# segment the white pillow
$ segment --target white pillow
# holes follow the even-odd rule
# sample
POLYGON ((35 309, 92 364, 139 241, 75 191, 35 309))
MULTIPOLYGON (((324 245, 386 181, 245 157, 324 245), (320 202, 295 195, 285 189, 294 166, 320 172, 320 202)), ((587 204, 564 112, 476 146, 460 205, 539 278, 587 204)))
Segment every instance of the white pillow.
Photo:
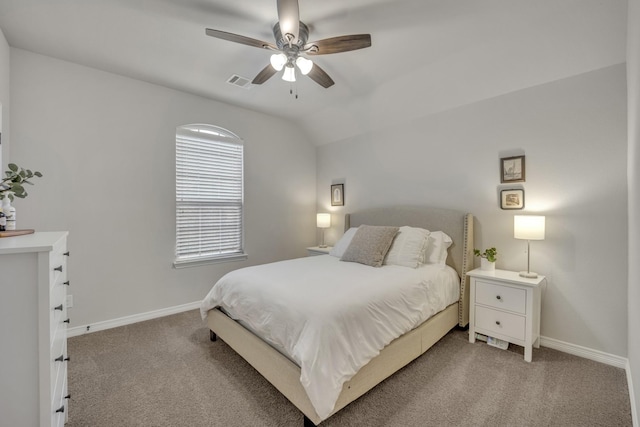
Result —
POLYGON ((447 249, 452 245, 452 238, 442 231, 431 231, 429 238, 429 246, 425 254, 425 264, 438 264, 445 265, 448 253, 447 249))
POLYGON ((429 244, 429 231, 421 228, 417 228, 406 226, 402 226, 399 230, 388 252, 384 262, 385 265, 395 265, 416 268, 423 263, 425 256, 425 252, 429 244))
POLYGON ((358 229, 357 227, 353 227, 348 229, 329 252, 329 255, 334 256, 340 258, 343 256, 345 251, 350 244, 353 237, 358 229))

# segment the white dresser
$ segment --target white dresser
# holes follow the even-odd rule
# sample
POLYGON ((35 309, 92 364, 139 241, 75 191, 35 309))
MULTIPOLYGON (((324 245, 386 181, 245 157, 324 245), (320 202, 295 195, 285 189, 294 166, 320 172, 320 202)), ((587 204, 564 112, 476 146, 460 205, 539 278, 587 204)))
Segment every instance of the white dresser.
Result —
POLYGON ((476 332, 482 334, 516 344, 524 347, 524 359, 528 362, 532 362, 532 347, 539 348, 540 332, 541 288, 546 279, 543 275, 536 278, 526 278, 519 276, 519 273, 505 270, 485 271, 476 269, 466 273, 471 277, 470 290, 470 310, 469 339, 471 343, 475 342, 476 332))
POLYGON ((68 416, 67 381, 67 326, 68 322, 66 302, 67 288, 69 284, 67 276, 67 232, 38 232, 33 234, 14 237, 0 238, 0 290, 2 297, 0 312, 0 340, 2 347, 0 354, 0 424, 10 426, 63 426, 68 416))

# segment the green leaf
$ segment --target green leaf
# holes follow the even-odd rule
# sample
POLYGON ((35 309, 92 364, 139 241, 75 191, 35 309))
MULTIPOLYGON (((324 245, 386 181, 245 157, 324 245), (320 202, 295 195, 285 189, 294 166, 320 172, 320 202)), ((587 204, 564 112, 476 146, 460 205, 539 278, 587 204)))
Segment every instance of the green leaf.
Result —
POLYGON ((34 171, 34 175, 38 177, 42 177, 43 176, 40 172, 36 171, 35 173, 34 171))
POLYGON ((11 171, 16 172, 18 171, 18 166, 15 164, 12 163, 8 164, 8 167, 11 171))

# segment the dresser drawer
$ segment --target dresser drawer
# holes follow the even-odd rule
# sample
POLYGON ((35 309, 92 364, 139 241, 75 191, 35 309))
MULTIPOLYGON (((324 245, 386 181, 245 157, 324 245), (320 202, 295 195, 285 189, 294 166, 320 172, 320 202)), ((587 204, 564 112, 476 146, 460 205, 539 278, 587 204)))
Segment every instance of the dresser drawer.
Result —
POLYGON ((68 402, 65 397, 66 383, 66 371, 61 375, 61 379, 62 379, 51 403, 51 410, 52 414, 51 427, 63 427, 67 418, 68 406, 68 402), (58 412, 57 411, 62 408, 62 411, 58 412))
POLYGON ((61 372, 64 373, 66 369, 67 361, 63 360, 68 357, 66 346, 66 331, 61 328, 57 332, 50 350, 50 363, 51 391, 55 399, 55 391, 60 385, 61 372), (62 356, 62 361, 55 360, 62 356))
POLYGON ((483 329, 489 336, 493 336, 493 333, 510 337, 524 342, 525 336, 525 330, 526 322, 525 317, 481 306, 475 306, 475 324, 478 329, 483 329))
POLYGON ((50 255, 50 286, 52 287, 65 281, 67 276, 67 256, 63 254, 67 252, 66 245, 66 241, 60 241, 54 248, 50 255))
POLYGON ((526 291, 523 289, 515 288, 477 280, 476 282, 475 301, 476 303, 498 308, 502 310, 506 310, 522 314, 526 314, 526 291))
POLYGON ((63 326, 67 326, 64 322, 67 318, 66 296, 67 292, 66 286, 62 284, 57 284, 49 291, 51 292, 50 299, 50 308, 49 319, 50 336, 52 341, 57 329, 63 326))

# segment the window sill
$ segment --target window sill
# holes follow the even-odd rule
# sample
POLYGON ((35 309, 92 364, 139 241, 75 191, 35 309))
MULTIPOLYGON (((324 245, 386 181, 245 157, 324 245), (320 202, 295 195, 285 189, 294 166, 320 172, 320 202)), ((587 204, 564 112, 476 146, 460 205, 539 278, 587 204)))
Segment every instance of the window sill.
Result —
POLYGON ((226 256, 207 258, 201 258, 190 260, 175 260, 173 264, 173 268, 179 269, 199 266, 213 264, 228 262, 242 261, 248 259, 248 255, 245 253, 241 254, 237 254, 226 256))

